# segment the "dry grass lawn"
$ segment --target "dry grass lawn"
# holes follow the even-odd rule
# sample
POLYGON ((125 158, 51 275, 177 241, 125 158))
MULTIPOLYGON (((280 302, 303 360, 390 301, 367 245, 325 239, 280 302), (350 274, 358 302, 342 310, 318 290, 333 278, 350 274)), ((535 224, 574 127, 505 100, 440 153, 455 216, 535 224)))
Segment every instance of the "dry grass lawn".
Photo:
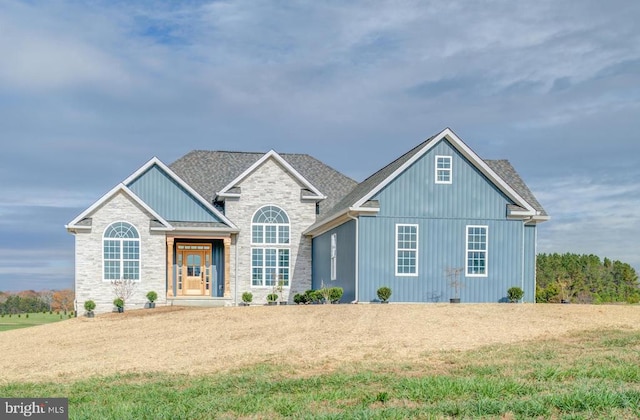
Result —
POLYGON ((81 317, 62 322, 0 333, 0 383, 19 381, 72 381, 94 375, 111 375, 117 373, 159 372, 201 374, 224 371, 258 363, 283 363, 295 369, 326 371, 357 362, 372 363, 394 360, 401 362, 430 361, 437 363, 439 352, 465 350, 496 343, 507 343, 544 338, 560 338, 574 332, 603 329, 640 330, 640 306, 619 305, 469 304, 452 305, 446 304, 412 305, 391 304, 387 305, 322 305, 265 307, 193 308, 169 307, 101 315, 91 319, 81 317))

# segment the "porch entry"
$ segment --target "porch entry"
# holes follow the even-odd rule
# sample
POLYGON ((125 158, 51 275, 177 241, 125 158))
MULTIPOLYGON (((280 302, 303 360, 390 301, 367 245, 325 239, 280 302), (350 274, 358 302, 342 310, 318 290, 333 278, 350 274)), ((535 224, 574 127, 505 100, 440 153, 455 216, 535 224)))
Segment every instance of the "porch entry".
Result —
POLYGON ((219 283, 218 278, 217 266, 212 263, 212 245, 209 243, 177 243, 176 248, 176 296, 221 296, 224 291, 219 283))

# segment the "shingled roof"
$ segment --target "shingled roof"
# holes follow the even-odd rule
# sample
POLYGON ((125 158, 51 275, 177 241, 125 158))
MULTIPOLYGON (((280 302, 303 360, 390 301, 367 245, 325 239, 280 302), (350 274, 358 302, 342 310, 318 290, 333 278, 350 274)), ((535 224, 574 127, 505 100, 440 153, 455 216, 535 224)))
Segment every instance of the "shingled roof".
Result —
POLYGON ((538 211, 539 211, 541 216, 548 216, 545 210, 527 186, 508 160, 484 160, 485 163, 499 176, 508 184, 524 199, 538 211))
MULTIPOLYGON (((195 150, 180 158, 170 165, 171 169, 210 203, 214 201, 217 193, 240 175, 258 160, 263 157, 266 153, 195 150)), ((323 194, 328 198, 320 202, 320 214, 324 214, 327 210, 332 208, 339 200, 356 186, 357 182, 307 154, 298 154, 278 153, 282 158, 323 194)))

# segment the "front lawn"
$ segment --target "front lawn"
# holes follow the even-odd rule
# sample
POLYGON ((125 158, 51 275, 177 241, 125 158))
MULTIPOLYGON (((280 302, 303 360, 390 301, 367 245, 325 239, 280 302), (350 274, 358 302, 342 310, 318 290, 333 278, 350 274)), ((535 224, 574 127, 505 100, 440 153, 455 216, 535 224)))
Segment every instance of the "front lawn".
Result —
POLYGON ((294 418, 338 419, 431 418, 640 418, 640 332, 625 330, 601 330, 548 339, 505 345, 492 345, 469 351, 427 352, 417 362, 354 363, 323 373, 322 360, 310 360, 307 368, 293 367, 282 361, 256 365, 225 373, 204 375, 182 375, 142 373, 90 378, 68 383, 35 383, 17 382, 0 386, 0 395, 7 397, 69 397, 70 419, 128 419, 294 418))
POLYGON ((66 315, 62 312, 58 313, 54 312, 51 314, 48 312, 45 313, 15 314, 10 315, 8 314, 0 315, 0 332, 16 329, 57 322, 62 320, 69 319, 69 314, 66 315))

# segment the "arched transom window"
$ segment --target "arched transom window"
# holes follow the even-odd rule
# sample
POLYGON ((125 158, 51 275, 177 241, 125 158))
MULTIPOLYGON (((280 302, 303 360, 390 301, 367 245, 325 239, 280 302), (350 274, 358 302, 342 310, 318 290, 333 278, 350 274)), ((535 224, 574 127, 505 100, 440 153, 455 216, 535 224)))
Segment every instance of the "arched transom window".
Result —
POLYGON ((103 238, 103 272, 104 280, 140 280, 140 238, 138 232, 134 226, 126 222, 117 222, 112 224, 105 230, 103 238))
POLYGON ((280 282, 282 286, 289 286, 290 226, 289 218, 282 208, 271 205, 260 208, 255 214, 252 220, 252 286, 277 286, 280 282))

